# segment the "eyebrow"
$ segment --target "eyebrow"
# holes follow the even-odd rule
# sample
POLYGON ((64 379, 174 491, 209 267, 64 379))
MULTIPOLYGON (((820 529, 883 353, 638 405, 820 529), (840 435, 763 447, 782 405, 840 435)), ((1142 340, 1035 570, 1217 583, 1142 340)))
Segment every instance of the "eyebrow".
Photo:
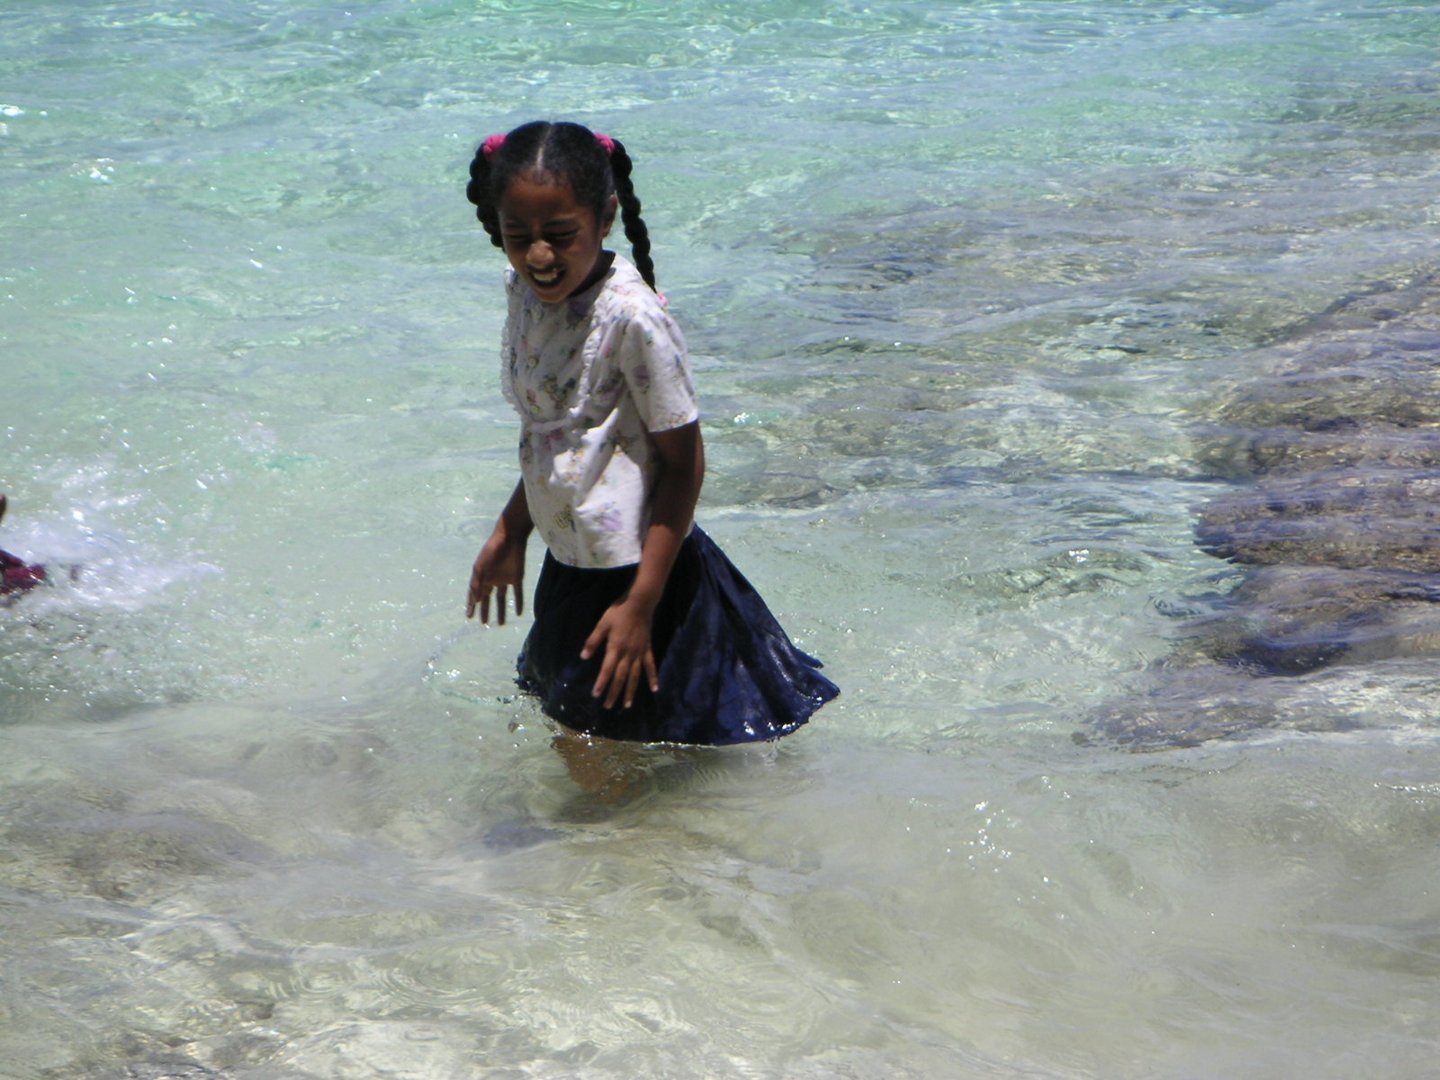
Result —
MULTIPOLYGON (((581 223, 572 218, 558 218, 546 221, 541 224, 541 229, 555 231, 567 229, 577 229, 581 228, 581 223)), ((528 224, 512 219, 502 220, 502 229, 511 229, 516 230, 529 228, 528 224)))

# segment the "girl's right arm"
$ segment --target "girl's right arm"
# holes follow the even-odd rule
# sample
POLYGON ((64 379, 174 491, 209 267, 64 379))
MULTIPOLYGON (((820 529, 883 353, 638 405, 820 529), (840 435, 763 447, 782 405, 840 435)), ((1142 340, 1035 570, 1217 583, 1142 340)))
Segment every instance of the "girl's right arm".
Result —
POLYGON ((498 590, 497 621, 501 626, 506 622, 507 588, 513 588, 516 615, 523 614, 523 581, 526 547, 533 525, 522 481, 518 482, 491 535, 476 558, 469 583, 466 612, 467 618, 473 618, 478 604, 482 623, 489 623, 492 590, 498 590))

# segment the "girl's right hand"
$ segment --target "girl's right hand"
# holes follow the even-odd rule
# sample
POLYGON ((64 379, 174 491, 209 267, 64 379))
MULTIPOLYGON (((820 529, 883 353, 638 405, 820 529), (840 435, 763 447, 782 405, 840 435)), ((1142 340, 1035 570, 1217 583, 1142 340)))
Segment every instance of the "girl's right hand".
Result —
POLYGON ((507 589, 513 588, 516 616, 523 614, 523 580, 527 536, 512 537, 501 524, 495 530, 476 558, 470 579, 467 598, 466 617, 473 618, 478 605, 482 623, 489 623, 492 590, 498 590, 497 621, 501 626, 506 623, 507 589))

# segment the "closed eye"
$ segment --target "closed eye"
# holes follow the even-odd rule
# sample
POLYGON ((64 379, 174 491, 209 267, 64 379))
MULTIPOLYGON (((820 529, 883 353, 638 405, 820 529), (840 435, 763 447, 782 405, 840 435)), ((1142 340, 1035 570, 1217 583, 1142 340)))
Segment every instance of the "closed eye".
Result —
MULTIPOLYGON (((542 239, 551 247, 558 248, 568 246, 578 236, 578 229, 561 233, 547 233, 542 235, 542 239)), ((531 242, 528 234, 510 233, 502 233, 502 240, 508 246, 522 246, 531 242)))

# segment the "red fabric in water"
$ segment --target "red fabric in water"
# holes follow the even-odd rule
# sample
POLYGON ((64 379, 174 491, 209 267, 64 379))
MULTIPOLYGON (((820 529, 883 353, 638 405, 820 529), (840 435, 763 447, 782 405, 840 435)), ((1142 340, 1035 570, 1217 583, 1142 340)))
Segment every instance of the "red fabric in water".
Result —
POLYGON ((47 580, 45 568, 40 565, 28 564, 0 548, 0 597, 25 591, 47 580))

